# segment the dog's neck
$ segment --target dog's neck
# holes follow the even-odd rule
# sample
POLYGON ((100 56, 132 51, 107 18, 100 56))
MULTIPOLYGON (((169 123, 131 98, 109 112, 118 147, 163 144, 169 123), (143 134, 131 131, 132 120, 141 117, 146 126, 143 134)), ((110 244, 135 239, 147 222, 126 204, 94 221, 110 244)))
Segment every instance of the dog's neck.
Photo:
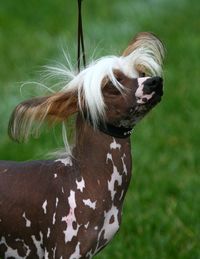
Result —
MULTIPOLYGON (((98 153, 100 157, 105 151, 107 155, 110 149, 111 150, 118 150, 122 152, 130 155, 130 134, 127 133, 127 137, 122 137, 112 136, 112 132, 106 132, 106 129, 97 129, 99 128, 94 129, 92 125, 88 122, 83 119, 81 115, 77 115, 76 130, 76 155, 80 158, 86 158, 87 156, 92 157, 94 154, 95 158, 98 153)), ((113 126, 113 127, 110 131, 117 129, 118 128, 113 126)), ((108 126, 112 127, 112 124, 108 126)), ((129 129, 126 130, 128 133, 129 129)), ((103 128, 103 123, 101 127, 103 128)), ((124 130, 122 129, 121 133, 124 130)))
POLYGON ((82 175, 83 174, 87 174, 91 177, 95 176, 100 178, 104 175, 108 182, 113 174, 116 168, 121 176, 123 176, 125 180, 122 184, 125 184, 124 189, 127 190, 128 186, 131 176, 131 166, 132 164, 130 142, 130 138, 115 138, 104 133, 94 128, 88 123, 78 114, 77 122, 76 147, 75 145, 74 155, 80 165, 82 175))

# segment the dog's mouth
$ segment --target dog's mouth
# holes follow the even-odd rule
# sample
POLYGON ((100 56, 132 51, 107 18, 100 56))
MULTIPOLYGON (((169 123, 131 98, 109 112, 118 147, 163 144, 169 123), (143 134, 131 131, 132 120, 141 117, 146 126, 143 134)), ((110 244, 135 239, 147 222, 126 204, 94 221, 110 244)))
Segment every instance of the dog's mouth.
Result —
POLYGON ((148 107, 146 108, 152 108, 156 105, 161 101, 163 95, 163 91, 159 92, 160 93, 156 92, 155 92, 151 99, 147 101, 144 105, 148 107))

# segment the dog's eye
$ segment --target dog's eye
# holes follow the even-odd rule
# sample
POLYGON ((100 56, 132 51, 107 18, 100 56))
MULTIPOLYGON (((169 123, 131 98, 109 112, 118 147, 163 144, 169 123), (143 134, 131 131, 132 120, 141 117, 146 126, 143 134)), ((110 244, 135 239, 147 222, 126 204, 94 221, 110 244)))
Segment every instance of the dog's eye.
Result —
POLYGON ((143 72, 139 72, 139 77, 145 77, 147 75, 143 72))
POLYGON ((109 81, 104 88, 107 94, 108 93, 111 95, 119 95, 122 93, 109 81))
POLYGON ((121 85, 123 81, 123 78, 119 77, 117 77, 116 79, 121 85))

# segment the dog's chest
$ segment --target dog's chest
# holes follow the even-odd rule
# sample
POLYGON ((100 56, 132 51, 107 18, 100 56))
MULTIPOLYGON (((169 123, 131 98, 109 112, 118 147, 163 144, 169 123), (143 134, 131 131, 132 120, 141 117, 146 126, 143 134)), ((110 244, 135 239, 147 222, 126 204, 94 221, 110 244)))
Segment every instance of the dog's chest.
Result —
MULTIPOLYGON (((130 162, 127 163, 128 155, 121 151, 121 145, 114 140, 110 145, 110 147, 105 157, 105 165, 104 170, 107 169, 106 181, 104 178, 104 187, 101 184, 94 189, 98 189, 99 195, 96 195, 96 199, 91 200, 88 204, 91 209, 94 204, 92 214, 91 220, 88 224, 88 233, 93 233, 93 240, 90 241, 94 244, 88 253, 91 255, 94 255, 110 241, 119 229, 121 221, 121 215, 124 198, 129 184, 131 175, 130 168, 130 162)), ((84 185, 87 186, 87 183, 84 185)), ((87 187, 86 190, 87 193, 87 187)))

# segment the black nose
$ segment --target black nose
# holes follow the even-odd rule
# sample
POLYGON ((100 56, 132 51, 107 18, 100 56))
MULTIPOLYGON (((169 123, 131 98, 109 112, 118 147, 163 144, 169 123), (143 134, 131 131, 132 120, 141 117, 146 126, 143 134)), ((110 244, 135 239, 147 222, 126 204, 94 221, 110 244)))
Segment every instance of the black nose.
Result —
POLYGON ((150 94, 154 91, 158 94, 162 96, 163 94, 163 79, 161 77, 155 76, 156 77, 152 77, 148 79, 144 82, 144 90, 145 94, 150 94))

